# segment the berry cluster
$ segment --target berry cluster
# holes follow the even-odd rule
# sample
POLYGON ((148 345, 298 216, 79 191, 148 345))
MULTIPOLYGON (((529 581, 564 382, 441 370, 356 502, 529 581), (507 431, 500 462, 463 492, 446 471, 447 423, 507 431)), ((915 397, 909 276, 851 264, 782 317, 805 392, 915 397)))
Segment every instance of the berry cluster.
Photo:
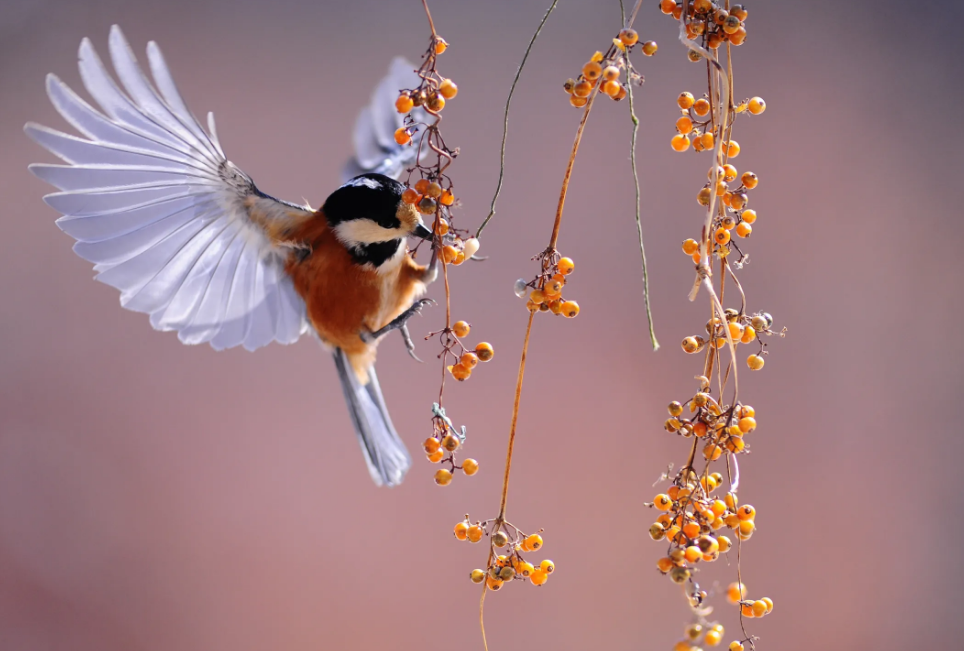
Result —
POLYGON ((427 4, 423 2, 432 32, 429 46, 417 73, 421 81, 417 88, 400 90, 395 105, 398 112, 406 115, 404 125, 395 132, 395 141, 401 145, 411 145, 413 133, 422 132, 414 164, 408 171, 408 179, 401 199, 423 214, 433 216, 433 249, 441 262, 445 288, 446 320, 444 329, 428 334, 425 339, 438 335, 442 348, 438 356, 442 363, 443 371, 438 401, 432 407, 433 434, 423 442, 423 448, 429 461, 449 466, 438 470, 433 477, 437 485, 446 486, 452 482, 456 469, 471 477, 478 471, 479 465, 475 459, 466 459, 459 466, 454 455, 465 442, 465 426, 458 432, 442 406, 446 376, 450 374, 459 381, 466 380, 480 361, 490 361, 495 353, 490 343, 481 342, 471 351, 460 341, 469 334, 471 327, 465 320, 452 323, 448 265, 460 265, 479 250, 479 241, 466 230, 459 230, 453 226, 453 209, 458 206, 451 179, 445 172, 458 155, 458 150, 447 147, 439 131, 440 115, 447 101, 456 97, 459 88, 452 80, 441 76, 437 70, 437 57, 446 51, 448 43, 436 33, 427 4), (416 107, 421 107, 435 120, 430 124, 417 122, 411 111, 416 107))
MULTIPOLYGON (((692 0, 687 7, 686 37, 690 40, 702 39, 702 43, 705 47, 715 50, 724 44, 742 45, 746 37, 746 28, 744 23, 749 12, 741 5, 735 3, 728 10, 719 3, 708 0, 692 0)), ((660 0, 660 9, 664 14, 671 15, 678 21, 682 17, 683 5, 673 0, 660 0)), ((689 59, 694 62, 699 62, 702 58, 698 53, 689 50, 689 59)))
MULTIPOLYGON (((749 618, 762 617, 772 612, 773 606, 773 601, 768 597, 764 597, 758 600, 751 600, 745 599, 747 590, 745 585, 739 582, 734 582, 729 585, 727 589, 727 600, 732 604, 740 604, 742 616, 749 618)), ((730 646, 730 651, 742 651, 742 644, 739 642, 733 642, 730 646), (733 645, 741 645, 737 648, 733 645)))
POLYGON ((579 314, 580 308, 576 301, 566 299, 562 297, 562 291, 567 282, 567 278, 574 270, 574 263, 569 257, 560 257, 558 253, 551 253, 546 252, 541 255, 543 263, 543 270, 536 278, 528 282, 521 278, 516 281, 514 290, 517 296, 524 298, 528 292, 526 307, 531 312, 549 312, 569 318, 573 318, 579 314))
MULTIPOLYGON (((765 363, 766 345, 761 339, 761 335, 773 335, 773 318, 769 313, 761 312, 751 316, 731 308, 724 311, 726 319, 725 330, 721 319, 714 317, 707 322, 705 328, 711 345, 720 350, 727 344, 727 334, 735 344, 750 344, 755 342, 759 344, 759 351, 747 357, 747 366, 754 371, 762 369, 765 363)), ((701 352, 707 344, 707 339, 702 336, 696 335, 684 338, 681 343, 684 352, 692 354, 701 352)), ((693 247, 699 247, 695 240, 685 240, 683 246, 684 252, 693 247)))
MULTIPOLYGON (((570 96, 570 104, 578 108, 585 107, 594 91, 598 90, 616 101, 624 99, 628 93, 627 84, 632 83, 641 84, 643 78, 633 68, 627 56, 638 42, 638 33, 629 27, 621 30, 617 38, 613 39, 613 44, 605 54, 597 51, 583 67, 580 75, 575 79, 570 78, 564 84, 564 89, 570 96), (626 81, 620 81, 624 69, 626 81)), ((641 44, 640 50, 647 56, 655 55, 658 46, 655 41, 648 41, 641 44)))
POLYGON ((475 459, 469 458, 464 460, 461 466, 456 464, 455 453, 465 443, 465 427, 457 431, 443 409, 436 402, 433 406, 433 418, 434 434, 423 442, 423 449, 429 461, 433 463, 448 464, 450 468, 442 468, 436 471, 434 478, 437 485, 444 486, 450 484, 454 476, 454 470, 461 470, 467 476, 472 476, 479 470, 479 464, 475 459))
MULTIPOLYGON (((715 124, 710 114, 711 108, 709 100, 705 97, 695 98, 692 93, 685 91, 677 97, 677 104, 681 111, 681 115, 676 122, 677 135, 672 137, 671 146, 674 151, 681 152, 687 151, 691 146, 695 152, 713 151, 716 143, 715 124)), ((754 97, 745 100, 738 105, 735 112, 761 115, 766 109, 766 102, 761 97, 754 97)), ((737 141, 726 141, 723 148, 727 158, 736 158, 742 149, 737 141)), ((745 183, 745 179, 740 179, 747 190, 756 186, 756 182, 745 183)), ((735 170, 728 182, 734 181, 737 177, 735 170)), ((726 194, 718 188, 718 195, 726 194)))
POLYGON ((526 535, 508 522, 503 521, 496 527, 496 520, 480 521, 472 524, 467 514, 464 520, 454 526, 454 535, 459 540, 479 543, 491 527, 489 560, 486 570, 476 569, 469 574, 472 582, 480 584, 484 581, 489 590, 496 591, 502 588, 505 583, 514 580, 528 580, 534 585, 539 586, 546 583, 555 566, 551 560, 544 560, 537 566, 525 560, 523 553, 535 552, 543 547, 543 537, 538 533, 526 535))
POLYGON ((697 621, 686 626, 684 630, 684 638, 676 643, 673 648, 674 651, 700 651, 701 647, 697 646, 701 641, 708 646, 713 647, 718 646, 722 640, 725 630, 721 624, 714 622, 706 622, 704 617, 700 616, 697 621))

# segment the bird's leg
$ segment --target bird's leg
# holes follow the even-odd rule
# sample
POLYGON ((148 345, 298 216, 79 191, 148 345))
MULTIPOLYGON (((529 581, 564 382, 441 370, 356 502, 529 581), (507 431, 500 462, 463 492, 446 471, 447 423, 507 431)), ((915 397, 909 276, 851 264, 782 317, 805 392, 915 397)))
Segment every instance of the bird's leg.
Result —
POLYGON ((409 308, 385 326, 374 332, 368 332, 362 331, 359 335, 364 342, 368 343, 372 343, 382 336, 395 329, 405 328, 407 321, 416 314, 418 314, 425 305, 430 304, 436 305, 435 301, 429 298, 425 298, 417 301, 409 308))

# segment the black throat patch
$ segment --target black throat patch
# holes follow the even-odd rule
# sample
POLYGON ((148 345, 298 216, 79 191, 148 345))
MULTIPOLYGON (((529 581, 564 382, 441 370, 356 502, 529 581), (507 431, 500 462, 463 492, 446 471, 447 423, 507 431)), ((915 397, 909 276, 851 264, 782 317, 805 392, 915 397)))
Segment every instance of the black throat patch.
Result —
POLYGON ((370 264, 377 268, 390 259, 398 252, 399 248, 404 242, 400 239, 383 242, 368 244, 359 244, 348 249, 349 252, 355 262, 359 264, 370 264))

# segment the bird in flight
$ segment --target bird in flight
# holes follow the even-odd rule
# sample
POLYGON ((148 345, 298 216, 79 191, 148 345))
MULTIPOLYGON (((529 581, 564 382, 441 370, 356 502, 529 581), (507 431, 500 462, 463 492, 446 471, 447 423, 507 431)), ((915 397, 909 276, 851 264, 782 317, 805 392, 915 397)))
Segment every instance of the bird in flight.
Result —
POLYGON ((374 368, 377 343, 392 330, 400 330, 411 353, 412 345, 405 322, 431 300, 420 298, 438 273, 435 248, 428 265, 417 265, 407 246, 408 237, 433 238, 414 207, 400 200, 404 186, 395 179, 415 160, 420 132, 415 135, 415 146, 401 147, 392 135, 403 123, 393 104, 401 88, 417 88, 419 80, 411 64, 397 58, 359 116, 354 130, 355 157, 346 167, 346 181, 317 209, 273 198, 259 190, 250 177, 227 159, 217 136, 213 115, 208 113, 206 130, 190 111, 176 87, 159 47, 150 41, 146 57, 154 83, 148 81, 119 27, 110 30, 109 52, 120 86, 110 75, 87 38, 79 48, 80 78, 99 109, 86 102, 53 74, 47 76, 47 93, 55 108, 81 136, 74 136, 29 122, 24 131, 64 163, 30 165, 31 172, 58 189, 43 199, 61 214, 56 224, 76 241, 73 251, 95 265, 96 279, 120 290, 122 307, 147 314, 156 330, 175 331, 184 344, 209 344, 217 350, 241 346, 251 351, 275 341, 287 345, 310 332, 331 350, 353 424, 371 475, 377 485, 397 486, 412 462, 390 419, 374 368))

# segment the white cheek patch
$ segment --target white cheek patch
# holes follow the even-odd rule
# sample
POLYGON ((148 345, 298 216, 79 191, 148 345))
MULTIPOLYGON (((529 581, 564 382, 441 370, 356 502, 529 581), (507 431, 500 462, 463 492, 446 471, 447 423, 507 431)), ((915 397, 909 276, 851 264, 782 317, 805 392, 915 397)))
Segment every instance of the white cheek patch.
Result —
POLYGON ((368 244, 384 242, 407 237, 408 233, 402 228, 386 229, 370 219, 360 218, 339 223, 333 229, 337 238, 344 244, 349 247, 361 244, 368 244))

